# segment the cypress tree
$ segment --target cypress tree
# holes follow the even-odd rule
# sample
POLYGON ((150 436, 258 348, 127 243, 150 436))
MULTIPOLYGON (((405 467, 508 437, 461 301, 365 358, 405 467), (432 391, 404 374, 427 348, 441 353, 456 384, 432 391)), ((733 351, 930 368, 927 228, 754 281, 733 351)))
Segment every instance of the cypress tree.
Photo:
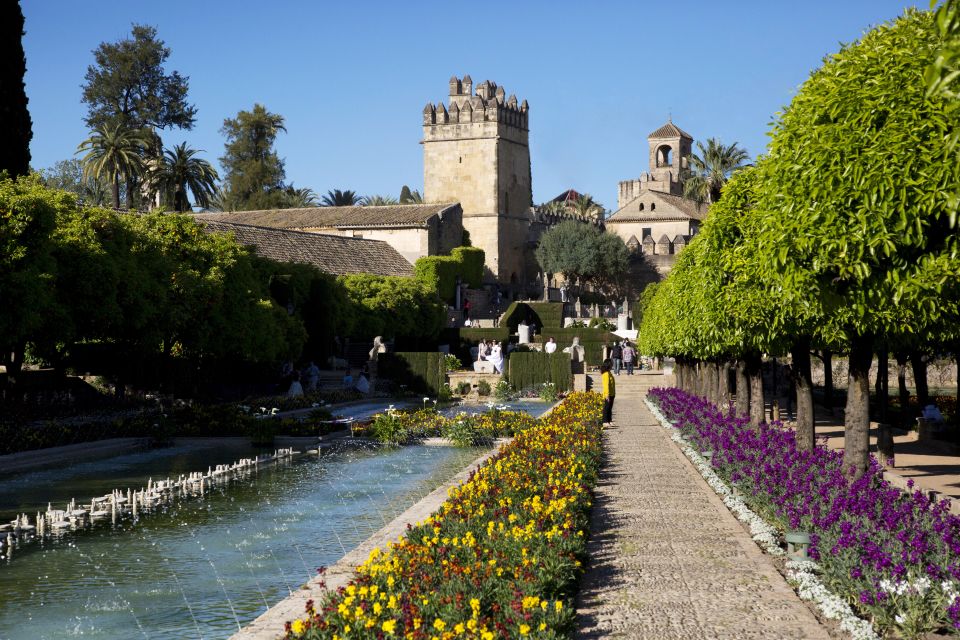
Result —
POLYGON ((403 185, 400 193, 399 200, 399 204, 408 204, 412 198, 411 191, 407 185, 403 185))
POLYGON ((0 172, 5 170, 12 176, 28 175, 29 171, 30 157, 29 145, 32 137, 31 120, 27 106, 28 102, 23 81, 26 67, 22 39, 24 32, 24 18, 19 2, 3 2, 0 11, 0 123, 4 123, 0 128, 0 172))

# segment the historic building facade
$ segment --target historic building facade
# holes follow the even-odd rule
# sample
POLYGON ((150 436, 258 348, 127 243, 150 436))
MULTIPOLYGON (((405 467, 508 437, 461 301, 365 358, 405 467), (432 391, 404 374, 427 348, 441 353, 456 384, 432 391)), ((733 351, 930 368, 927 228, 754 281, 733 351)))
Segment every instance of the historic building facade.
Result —
POLYGON ((697 232, 708 211, 708 206, 683 196, 684 177, 689 168, 689 162, 694 138, 669 121, 648 136, 649 154, 649 170, 637 178, 620 182, 618 186, 618 210, 606 220, 607 229, 621 237, 631 251, 640 255, 662 275, 668 273, 675 262, 677 255, 697 232))
POLYGON ((528 277, 525 255, 532 218, 531 166, 528 142, 529 130, 529 106, 525 99, 521 104, 513 94, 507 97, 504 88, 490 81, 484 81, 474 88, 472 78, 468 75, 460 79, 455 76, 450 79, 448 103, 428 104, 423 110, 424 202, 459 202, 462 208, 462 223, 470 238, 471 244, 486 251, 486 281, 522 288, 528 277))

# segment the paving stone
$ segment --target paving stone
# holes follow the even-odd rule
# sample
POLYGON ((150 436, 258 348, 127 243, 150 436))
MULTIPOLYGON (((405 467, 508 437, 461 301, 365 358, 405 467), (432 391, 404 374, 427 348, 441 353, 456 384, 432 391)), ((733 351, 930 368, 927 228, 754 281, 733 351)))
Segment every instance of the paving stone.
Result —
POLYGON ((662 383, 657 376, 618 377, 618 395, 613 409, 616 426, 604 433, 605 464, 596 492, 588 550, 590 557, 577 602, 579 638, 680 639, 827 639, 831 636, 778 573, 771 560, 755 544, 672 441, 642 402, 648 388, 662 383))

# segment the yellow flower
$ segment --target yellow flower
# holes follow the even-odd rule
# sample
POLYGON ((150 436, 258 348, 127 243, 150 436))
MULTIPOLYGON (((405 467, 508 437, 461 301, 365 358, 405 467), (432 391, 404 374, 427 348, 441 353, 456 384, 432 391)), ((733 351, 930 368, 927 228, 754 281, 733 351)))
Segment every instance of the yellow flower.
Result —
POLYGON ((389 634, 393 634, 396 626, 396 620, 388 620, 382 623, 382 630, 389 634))
POLYGON ((463 634, 465 630, 465 627, 463 623, 459 623, 455 625, 454 629, 455 633, 459 634, 463 634))
POLYGON ((291 628, 293 632, 298 635, 302 633, 304 629, 304 623, 302 619, 297 619, 292 623, 291 628))
POLYGON ((444 621, 438 618, 433 622, 433 627, 439 631, 443 631, 446 625, 444 621))
POLYGON ((528 635, 530 630, 530 626, 525 624, 521 624, 519 627, 520 634, 523 635, 528 635))
POLYGON ((563 608, 563 605, 561 601, 557 600, 555 603, 555 609, 557 613, 561 612, 563 608))

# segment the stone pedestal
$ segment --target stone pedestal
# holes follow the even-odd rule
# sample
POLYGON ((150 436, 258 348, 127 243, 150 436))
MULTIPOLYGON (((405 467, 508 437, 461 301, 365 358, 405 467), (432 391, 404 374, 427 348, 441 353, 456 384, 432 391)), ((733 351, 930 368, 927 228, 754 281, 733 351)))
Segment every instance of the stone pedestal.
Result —
POLYGON ((531 341, 531 326, 520 324, 522 325, 518 325, 518 330, 519 344, 529 344, 531 341))
POLYGON ((627 314, 623 313, 618 315, 617 320, 617 331, 624 331, 629 329, 629 319, 627 314))

